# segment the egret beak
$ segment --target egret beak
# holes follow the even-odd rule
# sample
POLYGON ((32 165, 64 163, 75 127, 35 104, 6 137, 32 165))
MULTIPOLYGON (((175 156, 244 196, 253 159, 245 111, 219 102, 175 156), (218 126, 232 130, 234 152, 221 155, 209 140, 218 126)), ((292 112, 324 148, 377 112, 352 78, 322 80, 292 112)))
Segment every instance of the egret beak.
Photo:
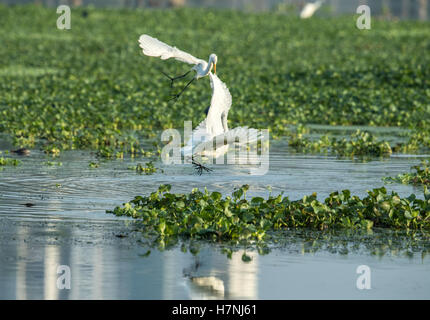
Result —
POLYGON ((214 65, 214 72, 216 75, 216 62, 214 65))

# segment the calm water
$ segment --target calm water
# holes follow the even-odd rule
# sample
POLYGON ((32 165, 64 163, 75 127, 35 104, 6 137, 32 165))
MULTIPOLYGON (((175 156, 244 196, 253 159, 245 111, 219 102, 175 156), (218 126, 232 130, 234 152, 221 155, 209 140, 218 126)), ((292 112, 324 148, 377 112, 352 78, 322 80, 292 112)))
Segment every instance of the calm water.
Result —
MULTIPOLYGON (((184 299, 205 298, 228 299, 246 298, 253 299, 301 299, 305 298, 376 299, 430 299, 430 258, 424 254, 430 249, 430 242, 419 237, 414 239, 376 230, 371 234, 291 232, 285 234, 285 243, 273 247, 268 255, 259 255, 251 249, 246 253, 253 258, 248 264, 241 261, 243 249, 239 249, 230 260, 222 254, 219 246, 201 243, 198 255, 182 252, 179 245, 164 251, 147 247, 140 233, 135 231, 135 221, 117 218, 104 212, 138 195, 151 193, 162 183, 171 183, 173 192, 189 192, 193 187, 206 188, 228 194, 237 186, 250 184, 249 195, 269 195, 268 186, 272 186, 272 193, 283 192, 292 199, 297 199, 316 191, 321 199, 333 191, 349 188, 353 194, 364 196, 367 190, 384 185, 380 178, 410 171, 410 166, 420 162, 421 156, 394 156, 384 161, 358 162, 333 157, 292 154, 285 145, 277 143, 270 147, 270 171, 264 176, 251 176, 247 166, 213 166, 214 172, 200 176, 194 174, 191 166, 184 165, 172 167, 156 163, 165 172, 152 175, 139 175, 126 168, 144 160, 128 159, 102 162, 96 170, 87 165, 96 158, 89 152, 76 151, 66 152, 53 161, 61 161, 63 166, 47 166, 48 157, 34 149, 29 157, 21 157, 22 163, 19 167, 8 167, 0 172, 0 299, 184 299), (371 269, 371 290, 358 290, 356 268, 360 265, 368 265, 371 269), (58 265, 68 265, 71 271, 71 290, 59 290, 56 286, 58 265), (152 253, 144 258, 149 249, 152 253), (26 203, 34 204, 27 208, 26 203)), ((403 197, 413 193, 422 196, 421 189, 391 183, 386 189, 398 191, 403 197)), ((4 140, 0 145, 0 151, 13 148, 4 140)))

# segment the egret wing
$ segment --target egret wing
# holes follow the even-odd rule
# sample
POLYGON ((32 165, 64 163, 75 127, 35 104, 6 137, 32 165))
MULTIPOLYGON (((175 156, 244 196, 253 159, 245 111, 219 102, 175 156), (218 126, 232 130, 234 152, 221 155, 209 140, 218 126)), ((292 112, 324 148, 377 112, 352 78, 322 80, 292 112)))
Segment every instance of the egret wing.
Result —
POLYGON ((255 143, 259 140, 263 139, 262 133, 258 130, 253 128, 243 127, 238 127, 218 135, 207 141, 196 146, 193 151, 193 154, 198 154, 204 151, 213 150, 218 149, 225 145, 243 145, 255 143))
POLYGON ((188 139, 186 145, 183 147, 182 152, 185 155, 192 155, 193 153, 193 149, 199 144, 203 142, 205 142, 211 139, 212 138, 209 134, 206 125, 206 119, 205 119, 193 130, 191 134, 187 139, 188 139))
POLYGON ((148 56, 159 57, 163 60, 171 58, 190 64, 198 64, 204 61, 195 57, 190 54, 180 50, 178 48, 170 46, 163 42, 146 34, 142 34, 139 39, 139 45, 142 49, 144 54, 148 56))

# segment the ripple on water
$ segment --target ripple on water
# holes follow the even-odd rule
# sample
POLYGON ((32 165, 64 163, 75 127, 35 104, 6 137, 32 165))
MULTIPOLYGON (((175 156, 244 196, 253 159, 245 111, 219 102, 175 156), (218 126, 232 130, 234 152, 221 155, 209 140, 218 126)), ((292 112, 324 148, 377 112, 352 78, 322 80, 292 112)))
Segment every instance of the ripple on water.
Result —
MULTIPOLYGON (((242 165, 227 166, 213 165, 213 173, 197 176, 190 165, 164 166, 157 161, 154 166, 163 168, 164 172, 151 175, 140 175, 126 168, 139 162, 144 164, 147 159, 130 159, 101 162, 98 169, 89 169, 89 163, 96 160, 92 154, 78 151, 64 152, 55 162, 62 162, 62 166, 48 166, 44 163, 51 159, 36 150, 17 167, 7 167, 0 174, 0 281, 5 289, 0 292, 0 298, 69 299, 109 298, 158 299, 221 298, 231 299, 340 298, 363 298, 353 285, 357 265, 369 264, 381 290, 372 290, 365 298, 428 297, 429 282, 423 280, 428 272, 428 258, 420 258, 420 253, 406 259, 403 252, 410 251, 408 242, 392 236, 391 247, 386 248, 388 238, 366 235, 357 237, 342 233, 338 236, 331 236, 321 233, 308 234, 304 229, 285 236, 286 247, 274 247, 270 254, 261 256, 249 250, 245 253, 253 259, 245 264, 242 260, 243 249, 233 253, 232 259, 227 259, 215 245, 201 244, 200 253, 196 256, 182 252, 179 247, 162 252, 143 246, 139 240, 142 235, 134 226, 135 220, 108 215, 104 212, 131 199, 136 195, 147 194, 157 189, 160 184, 171 183, 173 192, 188 192, 195 187, 218 191, 229 195, 237 185, 250 184, 249 195, 267 196, 271 185, 274 193, 282 192, 294 200, 316 191, 321 199, 334 190, 350 189, 353 194, 364 195, 366 190, 384 185, 381 178, 409 171, 410 166, 421 162, 418 156, 395 157, 363 163, 327 156, 295 154, 289 152, 286 146, 272 145, 270 155, 270 168, 266 175, 258 176, 249 175, 249 168, 242 165), (72 290, 55 291, 56 265, 68 264, 73 271, 72 290), (378 251, 381 257, 368 254, 380 245, 386 251, 378 251), (149 257, 141 258, 148 250, 152 251, 149 257), (362 251, 354 251, 357 244, 361 245, 362 251), (219 290, 214 295, 213 285, 219 290), (345 245, 349 252, 345 255, 345 245)), ((391 184, 387 188, 406 196, 413 192, 421 193, 410 186, 391 184)))
MULTIPOLYGON (((420 156, 394 156, 388 159, 362 162, 328 156, 295 154, 288 151, 287 146, 280 144, 271 145, 268 173, 261 175, 249 175, 249 165, 210 165, 214 172, 198 176, 191 165, 181 165, 169 166, 155 161, 155 166, 165 170, 151 175, 140 175, 126 168, 137 163, 144 163, 148 161, 144 159, 127 159, 100 162, 100 167, 95 169, 89 167, 89 163, 96 160, 90 152, 74 151, 65 152, 57 159, 53 160, 39 151, 33 151, 30 157, 21 157, 22 165, 5 169, 0 175, 0 214, 5 215, 18 214, 61 214, 61 216, 100 218, 106 210, 130 200, 136 195, 147 194, 157 189, 160 184, 171 184, 173 192, 188 192, 195 187, 212 191, 216 190, 224 194, 230 194, 234 188, 246 184, 250 185, 249 196, 267 196, 269 192, 268 185, 275 194, 282 192, 294 201, 316 191, 321 199, 336 190, 350 189, 352 193, 362 196, 370 189, 383 186, 382 178, 408 172, 413 164, 419 163, 420 156), (45 164, 49 160, 62 163, 61 166, 49 166, 45 164), (24 206, 28 202, 35 206, 24 206)), ((387 188, 406 196, 414 192, 421 193, 413 187, 391 183, 387 188)))

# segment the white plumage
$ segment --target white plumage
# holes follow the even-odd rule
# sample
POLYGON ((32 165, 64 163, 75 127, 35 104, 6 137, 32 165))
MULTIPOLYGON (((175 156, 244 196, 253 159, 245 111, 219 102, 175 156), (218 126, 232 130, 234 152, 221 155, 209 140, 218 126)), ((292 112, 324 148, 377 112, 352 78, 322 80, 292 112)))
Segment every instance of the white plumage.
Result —
MULTIPOLYGON (((158 57, 164 60, 173 58, 179 61, 195 65, 190 69, 196 72, 195 80, 205 76, 209 76, 211 85, 213 91, 210 105, 206 119, 199 124, 193 131, 188 139, 187 144, 180 150, 185 157, 190 157, 197 155, 216 158, 226 153, 230 145, 241 145, 256 142, 261 136, 258 130, 246 127, 238 127, 231 130, 228 129, 227 118, 232 102, 231 94, 225 84, 220 80, 216 74, 217 55, 211 54, 207 62, 181 50, 175 47, 170 46, 151 36, 144 34, 139 37, 139 43, 145 55, 149 56, 158 57), (211 72, 214 67, 214 74, 211 72)), ((184 76, 174 78, 169 78, 173 81, 184 76)))
POLYGON ((319 0, 313 3, 307 3, 302 10, 300 14, 300 16, 302 19, 306 19, 312 17, 317 10, 321 7, 324 1, 325 0, 319 0))
POLYGON ((209 157, 216 158, 226 153, 230 145, 242 145, 255 142, 261 137, 256 129, 245 127, 237 127, 231 130, 228 129, 227 118, 232 102, 231 94, 225 84, 215 74, 209 73, 209 75, 213 92, 211 102, 206 119, 201 122, 193 131, 186 145, 181 150, 182 154, 187 157, 195 155, 199 155, 209 157))

